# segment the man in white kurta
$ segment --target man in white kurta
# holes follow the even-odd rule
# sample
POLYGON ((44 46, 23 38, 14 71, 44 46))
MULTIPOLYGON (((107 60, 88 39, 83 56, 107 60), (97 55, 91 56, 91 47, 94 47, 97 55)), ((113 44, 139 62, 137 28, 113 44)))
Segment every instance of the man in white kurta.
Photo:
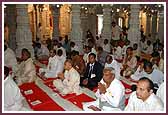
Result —
POLYGON ((134 92, 130 95, 128 103, 125 109, 125 111, 138 111, 142 112, 149 111, 163 111, 164 107, 163 109, 163 104, 161 100, 153 93, 153 82, 149 79, 144 77, 142 78, 138 81, 138 82, 136 91, 134 92))
POLYGON ((9 68, 11 68, 13 72, 16 72, 18 68, 17 59, 16 61, 16 56, 12 49, 8 48, 5 44, 4 48, 5 52, 4 50, 4 65, 8 67, 9 68))
POLYGON ((110 68, 108 67, 104 69, 103 74, 103 78, 98 85, 98 89, 95 95, 96 95, 97 98, 96 101, 84 103, 83 105, 83 109, 86 111, 101 111, 99 110, 106 111, 119 111, 124 109, 125 105, 125 89, 123 85, 120 81, 115 78, 115 72, 113 68, 110 68))
POLYGON ((15 75, 16 77, 16 81, 18 85, 20 85, 24 83, 29 83, 35 81, 36 77, 37 77, 36 75, 36 71, 35 66, 32 59, 29 57, 31 56, 29 51, 26 49, 22 49, 22 58, 23 60, 19 66, 19 68, 15 75))
POLYGON ((68 59, 68 60, 65 61, 64 66, 65 72, 63 73, 58 74, 58 78, 60 78, 55 80, 54 79, 53 84, 58 90, 62 95, 64 95, 72 93, 76 93, 77 95, 81 93, 80 90, 80 85, 79 87, 80 81, 80 76, 78 72, 72 67, 72 61, 68 59))
POLYGON ((120 40, 120 35, 122 31, 121 26, 120 28, 117 24, 116 26, 116 22, 114 20, 112 23, 112 39, 115 40, 120 40))
POLYGON ((41 68, 39 69, 39 73, 46 78, 56 78, 58 73, 63 72, 63 68, 64 64, 62 61, 61 62, 59 56, 56 55, 56 50, 50 50, 50 56, 48 64, 46 70, 45 68, 41 68))

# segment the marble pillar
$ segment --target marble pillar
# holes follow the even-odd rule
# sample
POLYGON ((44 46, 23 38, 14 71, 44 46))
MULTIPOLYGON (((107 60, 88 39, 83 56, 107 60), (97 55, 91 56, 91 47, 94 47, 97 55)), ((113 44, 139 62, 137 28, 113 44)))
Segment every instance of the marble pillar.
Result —
POLYGON ((75 42, 75 43, 79 48, 79 53, 82 54, 83 52, 83 38, 82 40, 83 37, 82 36, 83 34, 81 26, 80 11, 80 7, 81 9, 80 5, 74 4, 73 4, 71 8, 72 8, 72 20, 71 24, 72 22, 72 27, 71 31, 70 36, 71 41, 75 42))
POLYGON ((16 37, 16 41, 17 45, 16 54, 17 57, 21 57, 21 51, 23 48, 27 48, 31 53, 31 57, 34 58, 34 51, 32 45, 32 34, 30 30, 30 26, 28 14, 28 5, 24 4, 17 4, 16 6, 17 14, 17 18, 16 23, 17 21, 16 37))
POLYGON ((52 36, 53 40, 57 39, 58 41, 59 35, 59 20, 60 12, 60 8, 53 4, 52 8, 53 10, 52 9, 53 13, 53 38, 52 36))
POLYGON ((131 46, 135 43, 139 44, 140 42, 140 31, 139 22, 140 20, 139 19, 140 5, 138 4, 131 4, 130 20, 129 23, 130 21, 130 27, 128 31, 128 40, 130 40, 130 44, 131 46))
POLYGON ((12 4, 8 4, 7 7, 7 22, 9 29, 9 40, 8 44, 10 48, 14 51, 16 50, 16 5, 12 4))
POLYGON ((153 14, 155 15, 152 15, 152 36, 153 40, 156 40, 157 30, 157 14, 153 14))
POLYGON ((159 18, 158 31, 158 38, 160 39, 161 43, 164 43, 164 11, 160 11, 159 14, 159 18))
POLYGON ((151 15, 149 14, 147 14, 146 27, 146 35, 147 37, 150 33, 151 35, 151 15))
POLYGON ((112 33, 111 27, 112 29, 111 22, 112 22, 111 19, 112 15, 111 17, 111 10, 110 5, 104 5, 103 8, 103 24, 102 35, 102 39, 108 39, 110 42, 111 38, 111 31, 112 33))

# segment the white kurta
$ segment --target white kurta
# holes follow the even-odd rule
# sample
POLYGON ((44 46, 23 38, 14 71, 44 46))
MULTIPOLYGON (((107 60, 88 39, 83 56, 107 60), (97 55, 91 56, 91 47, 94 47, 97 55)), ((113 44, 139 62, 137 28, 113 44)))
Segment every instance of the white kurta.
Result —
POLYGON ((13 82, 12 76, 8 76, 4 81, 4 110, 7 111, 16 111, 21 110, 22 106, 23 106, 22 102, 23 98, 18 87, 14 81, 13 82))
MULTIPOLYGON (((99 90, 99 88, 95 94, 97 98, 97 100, 92 102, 84 103, 83 105, 83 109, 86 111, 93 111, 87 107, 89 107, 89 106, 93 105, 101 109, 102 110, 106 111, 119 110, 123 110, 125 106, 125 89, 123 85, 119 80, 115 79, 111 82, 111 83, 109 87, 106 89, 106 93, 104 94, 100 94, 99 90)), ((105 84, 103 80, 99 81, 103 84, 105 84)))
POLYGON ((117 61, 113 59, 113 60, 110 64, 106 63, 105 62, 105 67, 111 67, 115 69, 115 78, 120 79, 120 73, 121 69, 120 71, 120 65, 117 61))
POLYGON ((18 68, 16 57, 14 52, 9 48, 8 47, 4 53, 4 66, 7 66, 8 68, 12 68, 13 72, 16 72, 18 68))
POLYGON ((145 76, 152 80, 154 84, 155 83, 158 84, 159 87, 160 85, 164 80, 164 75, 160 70, 154 69, 153 68, 153 72, 151 74, 147 74, 145 71, 145 76))
POLYGON ((122 31, 122 29, 117 25, 114 27, 112 27, 112 39, 115 40, 119 40, 120 38, 120 34, 122 31))
POLYGON ((79 87, 80 81, 80 76, 78 72, 73 68, 72 68, 68 71, 66 70, 64 74, 65 79, 63 81, 59 79, 53 81, 53 85, 57 88, 60 93, 64 95, 71 93, 75 93, 78 94, 82 93, 80 91, 80 85, 79 87))
POLYGON ((47 78, 56 78, 58 73, 62 73, 63 71, 64 66, 64 62, 60 60, 60 58, 59 57, 55 55, 54 57, 50 57, 49 60, 49 62, 46 69, 42 68, 39 69, 39 73, 42 74, 40 73, 45 72, 45 75, 43 75, 47 78))
POLYGON ((110 44, 106 44, 106 46, 104 43, 103 48, 103 50, 109 53, 111 52, 111 49, 110 44))
POLYGON ((163 111, 164 107, 163 109, 163 104, 161 100, 154 94, 152 93, 144 103, 141 99, 138 99, 136 93, 136 92, 133 92, 130 96, 128 103, 128 104, 125 109, 125 111, 142 111, 140 112, 147 111, 163 111))
POLYGON ((141 78, 144 77, 145 73, 144 70, 140 70, 140 66, 139 66, 136 71, 135 73, 130 76, 133 80, 137 81, 141 78))
POLYGON ((30 58, 25 61, 21 62, 21 65, 20 63, 19 68, 16 74, 15 73, 17 83, 19 84, 17 85, 21 85, 21 84, 35 81, 36 77, 36 71, 35 67, 33 63, 33 60, 30 58))
POLYGON ((165 102, 164 99, 164 91, 165 87, 164 82, 159 86, 159 90, 158 88, 156 95, 161 99, 163 103, 165 102))

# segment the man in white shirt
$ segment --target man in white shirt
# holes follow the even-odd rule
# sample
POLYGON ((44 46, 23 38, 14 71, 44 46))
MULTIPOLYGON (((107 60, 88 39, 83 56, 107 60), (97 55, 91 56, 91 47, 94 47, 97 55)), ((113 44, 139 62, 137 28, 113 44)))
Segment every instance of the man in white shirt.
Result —
POLYGON ((42 77, 49 78, 56 78, 58 73, 63 72, 63 67, 64 63, 58 59, 58 56, 56 54, 56 50, 50 50, 50 55, 49 62, 46 69, 45 68, 41 68, 39 69, 39 73, 40 73, 42 77))
POLYGON ((117 25, 116 26, 116 22, 114 20, 112 23, 112 39, 115 40, 119 40, 120 38, 120 34, 122 33, 122 29, 117 25))
POLYGON ((69 59, 67 59, 64 64, 64 66, 65 72, 63 73, 59 73, 58 76, 59 79, 54 80, 53 83, 53 84, 58 90, 62 95, 64 95, 72 93, 76 93, 77 95, 81 93, 80 90, 80 85, 79 87, 80 81, 80 76, 78 72, 72 67, 72 61, 69 59))
POLYGON ((106 58, 105 68, 106 67, 111 67, 115 69, 115 78, 120 79, 120 65, 114 58, 113 60, 113 56, 108 55, 106 58))
POLYGON ((84 103, 83 105, 83 109, 86 111, 118 111, 123 110, 125 106, 125 89, 123 85, 120 81, 115 78, 115 70, 112 68, 108 67, 103 70, 103 79, 99 82, 98 87, 98 89, 95 95, 96 95, 97 99, 96 101, 84 103))
POLYGON ((155 85, 156 83, 159 87, 160 85, 164 80, 164 75, 161 71, 154 68, 152 68, 152 63, 148 61, 147 60, 144 64, 144 66, 145 76, 152 80, 155 85))
POLYGON ((22 60, 23 60, 19 66, 18 70, 15 75, 15 78, 18 85, 22 85, 24 83, 28 83, 33 82, 35 81, 37 76, 36 75, 36 71, 35 66, 32 59, 31 60, 31 55, 29 51, 28 50, 24 48, 23 50, 22 48, 22 60))
POLYGON ((139 112, 148 111, 163 111, 163 104, 162 102, 153 92, 154 85, 152 81, 149 79, 145 77, 141 78, 140 79, 138 82, 136 91, 131 94, 129 98, 128 104, 125 109, 125 111, 141 111, 139 112))
POLYGON ((105 38, 103 46, 103 50, 109 53, 111 53, 111 49, 110 44, 107 38, 106 40, 105 38))
POLYGON ((8 67, 9 68, 11 68, 13 72, 16 72, 18 68, 18 66, 15 54, 12 50, 13 49, 8 48, 7 45, 4 45, 4 65, 8 67))

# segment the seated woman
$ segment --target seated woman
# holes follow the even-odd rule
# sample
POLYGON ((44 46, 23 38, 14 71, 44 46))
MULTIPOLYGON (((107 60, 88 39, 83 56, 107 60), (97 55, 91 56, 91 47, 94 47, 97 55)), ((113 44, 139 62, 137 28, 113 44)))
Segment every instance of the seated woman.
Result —
POLYGON ((35 81, 36 77, 36 71, 35 67, 33 63, 33 60, 31 59, 31 55, 29 51, 27 51, 29 50, 25 48, 23 49, 22 50, 22 60, 23 60, 19 65, 18 71, 16 72, 15 77, 16 82, 18 85, 22 85, 24 83, 29 83, 35 81))
POLYGON ((126 51, 126 56, 124 57, 122 70, 121 71, 121 76, 128 77, 129 76, 135 72, 137 68, 136 69, 137 63, 137 59, 133 54, 133 48, 132 47, 128 47, 126 51))

